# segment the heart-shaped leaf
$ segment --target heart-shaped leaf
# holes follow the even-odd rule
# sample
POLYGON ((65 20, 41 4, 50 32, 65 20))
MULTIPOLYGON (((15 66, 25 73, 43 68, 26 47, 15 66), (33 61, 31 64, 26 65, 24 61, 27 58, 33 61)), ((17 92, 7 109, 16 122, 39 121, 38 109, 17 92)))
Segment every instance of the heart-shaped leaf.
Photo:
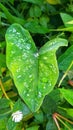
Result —
POLYGON ((28 31, 26 30, 18 24, 14 24, 10 26, 6 33, 6 37, 7 47, 6 51, 7 55, 6 59, 7 61, 7 65, 12 74, 14 81, 15 84, 21 97, 26 103, 33 112, 39 109, 42 103, 45 96, 46 95, 53 90, 54 85, 55 85, 58 78, 58 69, 56 57, 55 53, 59 46, 67 46, 67 40, 59 38, 57 38, 48 42, 42 47, 38 50, 28 31))

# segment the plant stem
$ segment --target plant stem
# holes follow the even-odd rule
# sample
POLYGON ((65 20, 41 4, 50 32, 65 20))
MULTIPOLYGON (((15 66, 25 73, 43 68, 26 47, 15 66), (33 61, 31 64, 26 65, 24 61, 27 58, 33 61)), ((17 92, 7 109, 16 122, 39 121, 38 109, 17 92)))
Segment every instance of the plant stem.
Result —
POLYGON ((64 79, 67 75, 73 64, 73 60, 70 65, 61 79, 58 85, 59 88, 61 84, 64 79))
POLYGON ((5 91, 4 87, 1 80, 0 81, 0 85, 3 93, 7 100, 8 99, 9 101, 9 98, 6 92, 5 91))
POLYGON ((57 120, 54 114, 53 113, 53 118, 58 129, 59 130, 61 130, 57 120))
POLYGON ((10 99, 5 91, 3 84, 0 78, 0 86, 4 95, 6 98, 7 99, 10 101, 10 105, 11 109, 13 109, 13 105, 14 105, 12 101, 10 99))
POLYGON ((59 117, 68 122, 71 124, 73 124, 73 122, 64 117, 57 113, 56 112, 56 117, 59 117))
POLYGON ((56 118, 67 128, 69 129, 67 130, 71 130, 70 129, 64 122, 65 121, 62 121, 57 115, 56 118))

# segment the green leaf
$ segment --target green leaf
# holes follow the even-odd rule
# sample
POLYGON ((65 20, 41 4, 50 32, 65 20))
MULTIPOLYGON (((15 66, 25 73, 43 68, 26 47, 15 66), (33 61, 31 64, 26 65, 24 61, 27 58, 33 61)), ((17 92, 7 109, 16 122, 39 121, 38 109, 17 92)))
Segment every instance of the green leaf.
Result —
POLYGON ((70 108, 58 107, 61 109, 65 111, 66 111, 66 112, 69 116, 73 117, 73 109, 71 108, 70 108))
POLYGON ((59 0, 46 0, 49 4, 56 5, 57 4, 61 4, 61 1, 59 0))
POLYGON ((34 19, 32 19, 28 21, 27 22, 24 26, 26 29, 33 33, 35 33, 44 34, 49 32, 49 29, 48 28, 43 26, 44 25, 40 25, 38 19, 36 18, 34 19), (34 27, 34 28, 33 29, 33 27, 34 27))
POLYGON ((31 127, 25 129, 27 130, 38 130, 39 128, 39 126, 33 126, 31 127))
POLYGON ((45 27, 47 28, 48 26, 48 22, 50 21, 49 17, 45 16, 41 16, 40 19, 40 24, 45 27))
POLYGON ((4 67, 6 67, 6 56, 4 54, 0 54, 0 69, 4 67))
MULTIPOLYGON (((19 110, 20 111, 21 111, 26 122, 27 118, 28 120, 31 115, 32 117, 32 114, 27 106, 19 99, 15 104, 12 112, 13 113, 19 110)), ((12 116, 11 116, 8 121, 7 126, 8 130, 15 130, 17 127, 19 123, 12 121, 12 116)))
POLYGON ((19 110, 22 111, 23 115, 25 119, 28 118, 29 115, 33 115, 32 114, 28 107, 19 99, 15 104, 13 110, 13 112, 15 112, 19 110))
POLYGON ((52 120, 54 119, 49 118, 49 120, 46 126, 46 130, 57 130, 57 128, 54 121, 52 120))
POLYGON ((34 115, 36 122, 41 123, 43 123, 44 119, 44 116, 42 111, 40 109, 38 112, 34 113, 34 115))
POLYGON ((0 130, 7 130, 6 125, 6 119, 2 120, 4 119, 0 120, 0 130))
POLYGON ((10 101, 5 98, 1 98, 3 99, 0 99, 0 105, 1 103, 0 108, 1 109, 9 107, 10 103, 10 101))
POLYGON ((60 88, 60 91, 65 99, 66 99, 68 103, 70 103, 73 107, 73 90, 71 89, 66 89, 62 88, 61 90, 60 88))
POLYGON ((67 70, 73 60, 73 45, 69 47, 65 52, 65 53, 60 56, 58 60, 59 65, 59 69, 64 71, 67 70))
POLYGON ((29 14, 30 12, 30 17, 40 17, 41 15, 41 8, 40 7, 36 5, 37 6, 32 6, 30 9, 29 14))
POLYGON ((73 32, 73 26, 64 28, 60 29, 55 30, 57 31, 64 31, 73 32))
POLYGON ((42 4, 43 2, 43 0, 22 0, 28 2, 35 4, 42 4))
POLYGON ((17 123, 11 120, 13 119, 10 117, 7 123, 8 123, 7 126, 7 130, 15 130, 18 124, 19 123, 17 123))
POLYGON ((0 9, 3 10, 3 11, 7 18, 10 23, 18 23, 22 25, 26 24, 25 23, 25 20, 23 19, 12 15, 4 5, 0 3, 0 9))
POLYGON ((45 97, 44 102, 43 100, 42 108, 44 112, 45 113, 49 114, 49 115, 53 113, 53 112, 57 110, 57 107, 59 103, 61 100, 60 93, 59 89, 54 89, 51 93, 46 96, 45 97))
POLYGON ((45 96, 46 95, 52 91, 57 81, 58 77, 58 68, 57 64, 56 55, 55 54, 57 49, 61 46, 67 46, 67 40, 58 38, 52 40, 48 42, 42 47, 41 47, 39 51, 38 50, 30 35, 28 31, 23 28, 18 24, 13 24, 12 27, 11 25, 7 31, 6 36, 7 47, 6 51, 7 55, 7 65, 9 69, 12 73, 15 84, 21 97, 26 103, 32 111, 37 111, 40 107, 42 103, 45 96))
POLYGON ((9 116, 11 112, 10 108, 6 108, 4 109, 0 109, 0 120, 3 119, 4 119, 9 116))
POLYGON ((73 25, 72 20, 73 22, 73 17, 68 14, 64 13, 60 13, 60 15, 62 19, 65 26, 66 27, 72 27, 73 25))

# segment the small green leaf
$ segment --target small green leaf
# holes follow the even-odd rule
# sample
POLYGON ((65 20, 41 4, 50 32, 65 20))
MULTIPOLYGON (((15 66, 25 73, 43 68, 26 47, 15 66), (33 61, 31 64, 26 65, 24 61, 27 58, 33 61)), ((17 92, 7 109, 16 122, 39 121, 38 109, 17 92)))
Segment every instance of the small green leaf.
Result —
POLYGON ((35 4, 42 4, 43 2, 43 0, 22 0, 28 2, 35 4))
POLYGON ((46 95, 52 91, 57 81, 58 77, 58 68, 57 64, 56 55, 55 54, 57 49, 61 46, 67 46, 67 40, 58 38, 52 40, 48 42, 42 47, 38 50, 28 31, 23 28, 18 24, 12 24, 7 31, 6 35, 7 49, 6 48, 7 56, 7 65, 9 69, 12 73, 15 84, 21 97, 26 103, 32 111, 37 111, 40 107, 42 103, 45 96, 46 95))
POLYGON ((69 47, 65 52, 65 53, 60 56, 58 60, 59 65, 59 69, 64 71, 67 70, 73 60, 73 45, 69 47))
POLYGON ((17 123, 11 120, 13 119, 10 117, 7 123, 7 130, 15 130, 18 124, 19 123, 17 123))
POLYGON ((2 67, 3 68, 6 67, 6 56, 4 54, 0 54, 0 71, 2 67))
POLYGON ((30 12, 28 13, 30 13, 30 17, 40 17, 41 15, 41 11, 40 7, 36 5, 37 6, 33 6, 30 8, 30 12))
POLYGON ((61 4, 61 1, 59 0, 46 0, 49 4, 56 5, 57 4, 61 4))
POLYGON ((73 109, 71 108, 69 108, 59 107, 60 109, 66 111, 66 112, 69 116, 73 117, 73 109))
POLYGON ((0 120, 3 119, 4 119, 9 116, 11 112, 10 108, 6 108, 4 109, 0 109, 0 120))
POLYGON ((32 114, 28 107, 19 99, 15 104, 13 110, 13 112, 15 112, 19 110, 22 111, 24 117, 26 120, 26 116, 27 117, 31 114, 32 114))
POLYGON ((62 19, 65 26, 66 27, 72 27, 73 25, 72 20, 73 22, 73 17, 68 14, 64 13, 60 13, 60 15, 62 19))
POLYGON ((43 123, 44 119, 44 116, 42 111, 40 109, 38 112, 34 113, 34 115, 36 122, 41 123, 43 123))
POLYGON ((57 128, 55 124, 55 123, 52 118, 49 118, 49 120, 46 126, 46 130, 57 130, 57 128))
POLYGON ((27 22, 24 26, 26 29, 33 33, 35 33, 44 34, 49 32, 49 29, 48 28, 43 26, 44 25, 40 25, 38 19, 36 17, 35 19, 31 19, 28 21, 27 22), (33 29, 33 27, 34 27, 34 28, 33 29))
POLYGON ((49 115, 53 113, 53 112, 57 110, 57 107, 61 99, 60 94, 60 93, 59 89, 54 89, 51 93, 46 96, 45 97, 44 102, 43 100, 42 108, 44 112, 45 113, 49 114, 49 115), (52 108, 52 106, 53 106, 53 107, 52 108))
POLYGON ((60 92, 61 92, 63 96, 68 102, 69 103, 73 106, 73 90, 71 89, 66 89, 62 88, 61 90, 60 88, 60 92))
POLYGON ((0 99, 0 105, 1 103, 0 108, 1 109, 6 108, 10 106, 10 101, 5 98, 1 98, 3 99, 0 99))
POLYGON ((7 120, 6 119, 2 119, 1 121, 0 119, 0 130, 7 130, 6 125, 7 120))
POLYGON ((18 23, 22 25, 24 25, 25 21, 24 19, 17 17, 12 15, 5 6, 1 3, 0 4, 0 9, 3 10, 3 11, 7 18, 10 23, 18 23))
MULTIPOLYGON (((17 111, 21 111, 25 120, 26 122, 26 120, 30 118, 28 117, 32 115, 28 107, 19 99, 15 104, 12 112, 13 113, 17 111)), ((7 126, 8 130, 15 130, 17 127, 19 123, 17 122, 12 121, 12 116, 11 116, 8 121, 7 126)))
POLYGON ((49 17, 45 16, 41 16, 40 19, 40 24, 45 27, 48 27, 48 22, 50 21, 49 17))
POLYGON ((64 31, 73 32, 73 26, 69 27, 60 29, 55 30, 57 31, 64 31))
POLYGON ((26 128, 26 130, 39 130, 39 126, 31 126, 33 127, 26 128))

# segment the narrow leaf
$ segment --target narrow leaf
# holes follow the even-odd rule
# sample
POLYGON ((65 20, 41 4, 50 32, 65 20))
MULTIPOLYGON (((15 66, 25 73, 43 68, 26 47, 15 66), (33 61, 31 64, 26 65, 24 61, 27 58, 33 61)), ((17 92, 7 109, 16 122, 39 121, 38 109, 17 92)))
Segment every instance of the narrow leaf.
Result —
POLYGON ((39 128, 39 126, 33 126, 31 127, 25 129, 27 130, 38 130, 39 128))
POLYGON ((60 4, 61 4, 61 1, 59 0, 47 0, 48 3, 53 5, 60 4))
POLYGON ((22 25, 24 25, 25 21, 24 19, 17 17, 12 15, 4 5, 0 3, 0 9, 3 11, 7 18, 10 23, 18 23, 22 25))
POLYGON ((73 106, 73 90, 71 89, 66 89, 62 88, 61 90, 60 88, 60 91, 65 99, 73 106))
POLYGON ((60 13, 60 15, 62 19, 65 26, 66 27, 72 27, 73 25, 72 20, 73 22, 73 17, 68 14, 64 13, 60 13))
POLYGON ((73 45, 69 47, 65 52, 65 53, 60 56, 58 60, 59 65, 59 69, 64 71, 67 70, 73 60, 73 45))
POLYGON ((43 0, 24 0, 22 1, 29 2, 35 4, 42 4, 43 2, 43 0))

